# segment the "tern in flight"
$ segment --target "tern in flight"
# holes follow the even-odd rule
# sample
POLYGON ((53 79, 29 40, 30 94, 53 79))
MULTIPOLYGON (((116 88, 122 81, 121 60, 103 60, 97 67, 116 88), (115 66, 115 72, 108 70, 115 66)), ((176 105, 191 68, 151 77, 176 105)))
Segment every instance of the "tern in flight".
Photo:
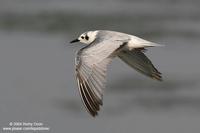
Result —
POLYGON ((162 81, 161 73, 157 70, 149 59, 145 56, 144 52, 146 47, 164 46, 159 44, 153 43, 135 36, 119 32, 103 30, 98 30, 94 31, 89 31, 82 34, 76 39, 69 43, 80 42, 88 45, 78 51, 75 61, 76 77, 81 98, 87 111, 94 117, 97 115, 101 105, 102 105, 103 95, 103 90, 105 89, 106 77, 106 73, 108 64, 110 64, 113 58, 118 57, 128 65, 133 68, 137 71, 153 79, 160 81, 162 81))

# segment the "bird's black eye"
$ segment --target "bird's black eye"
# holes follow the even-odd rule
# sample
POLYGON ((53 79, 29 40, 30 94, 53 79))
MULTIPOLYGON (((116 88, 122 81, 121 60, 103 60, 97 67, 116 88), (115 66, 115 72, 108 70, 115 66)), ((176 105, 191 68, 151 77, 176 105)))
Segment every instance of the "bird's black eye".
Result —
POLYGON ((87 36, 84 38, 87 40, 89 40, 89 37, 87 36))
POLYGON ((84 39, 84 36, 81 36, 82 39, 84 39))

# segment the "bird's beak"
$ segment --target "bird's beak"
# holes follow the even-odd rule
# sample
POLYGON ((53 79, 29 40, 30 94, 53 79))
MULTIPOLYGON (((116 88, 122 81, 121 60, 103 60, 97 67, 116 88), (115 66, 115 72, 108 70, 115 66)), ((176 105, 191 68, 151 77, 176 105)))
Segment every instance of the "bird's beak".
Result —
POLYGON ((69 43, 73 43, 81 41, 78 39, 76 39, 72 41, 69 43))

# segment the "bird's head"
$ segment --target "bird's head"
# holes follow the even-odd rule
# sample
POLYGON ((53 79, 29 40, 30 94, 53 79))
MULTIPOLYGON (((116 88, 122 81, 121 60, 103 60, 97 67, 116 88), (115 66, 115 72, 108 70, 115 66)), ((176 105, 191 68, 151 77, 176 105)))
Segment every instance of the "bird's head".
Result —
POLYGON ((98 31, 87 31, 89 32, 85 32, 78 37, 78 39, 76 39, 70 42, 71 43, 80 42, 86 44, 91 44, 96 38, 96 34, 97 36, 98 31))

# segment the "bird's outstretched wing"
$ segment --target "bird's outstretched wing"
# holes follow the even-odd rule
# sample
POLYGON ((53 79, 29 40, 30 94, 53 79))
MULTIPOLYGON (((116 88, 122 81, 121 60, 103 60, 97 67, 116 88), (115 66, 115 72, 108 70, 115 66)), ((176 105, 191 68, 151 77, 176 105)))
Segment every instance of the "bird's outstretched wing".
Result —
POLYGON ((118 57, 122 60, 127 64, 139 72, 147 76, 157 80, 162 81, 162 77, 160 72, 156 69, 152 63, 145 55, 142 51, 146 49, 135 49, 131 51, 121 51, 118 55, 118 57))
POLYGON ((89 45, 85 47, 78 51, 76 59, 76 77, 78 84, 79 90, 81 97, 82 100, 87 110, 92 116, 96 116, 97 115, 100 108, 100 105, 102 105, 103 91, 105 87, 106 77, 106 72, 108 64, 109 64, 114 56, 113 55, 113 54, 123 43, 119 41, 115 41, 114 45, 112 40, 108 40, 100 43, 92 44, 89 45))

